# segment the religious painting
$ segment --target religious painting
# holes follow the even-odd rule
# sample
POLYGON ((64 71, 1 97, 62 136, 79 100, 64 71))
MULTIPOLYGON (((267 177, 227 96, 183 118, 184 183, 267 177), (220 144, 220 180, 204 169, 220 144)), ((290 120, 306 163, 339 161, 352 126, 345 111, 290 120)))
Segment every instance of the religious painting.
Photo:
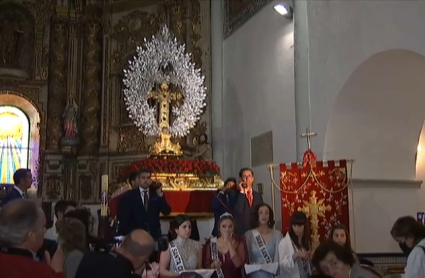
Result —
POLYGON ((224 21, 224 36, 227 37, 229 36, 246 22, 262 8, 273 0, 225 0, 224 5, 224 12, 225 16, 224 21))
POLYGON ((29 148, 29 121, 26 115, 18 108, 10 106, 0 106, 0 163, 1 167, 0 174, 0 184, 13 184, 13 175, 16 170, 20 168, 28 168, 29 148))

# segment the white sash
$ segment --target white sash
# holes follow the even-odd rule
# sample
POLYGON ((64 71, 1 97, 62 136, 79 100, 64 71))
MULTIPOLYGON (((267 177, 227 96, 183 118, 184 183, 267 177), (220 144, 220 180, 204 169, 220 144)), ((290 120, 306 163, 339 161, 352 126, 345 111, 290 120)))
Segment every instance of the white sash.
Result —
MULTIPOLYGON (((213 239, 212 237, 210 241, 211 253, 211 257, 213 261, 215 260, 219 260, 218 254, 217 239, 215 236, 213 239)), ((216 271, 218 278, 224 278, 224 274, 221 268, 217 268, 216 271)))
POLYGON ((171 255, 175 264, 177 272, 178 273, 185 271, 185 268, 180 254, 176 245, 174 241, 169 242, 171 255))
POLYGON ((263 257, 264 261, 268 264, 273 262, 267 249, 265 243, 257 229, 253 229, 252 232, 253 235, 258 248, 260 252, 263 257))

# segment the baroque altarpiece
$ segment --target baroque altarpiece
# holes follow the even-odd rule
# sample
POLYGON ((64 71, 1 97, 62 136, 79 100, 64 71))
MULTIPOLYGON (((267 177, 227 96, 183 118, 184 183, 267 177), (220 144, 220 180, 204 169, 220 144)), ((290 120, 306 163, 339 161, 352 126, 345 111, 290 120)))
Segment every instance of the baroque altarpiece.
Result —
MULTIPOLYGON (((193 61, 206 77, 205 82, 207 89, 207 107, 196 127, 179 142, 186 157, 199 156, 199 137, 210 137, 211 116, 210 109, 210 1, 198 0, 158 0, 122 1, 118 0, 90 1, 73 0, 64 1, 38 0, 34 1, 0 1, 0 117, 20 124, 4 127, 2 131, 16 136, 0 136, 4 148, 8 146, 16 152, 6 157, 4 151, 0 154, 2 163, 1 183, 12 183, 13 167, 26 167, 31 168, 38 193, 46 202, 62 199, 72 199, 84 204, 99 203, 101 175, 108 174, 112 184, 116 179, 119 167, 148 156, 150 146, 155 142, 155 138, 144 137, 129 118, 123 98, 123 71, 128 66, 128 62, 136 53, 136 47, 141 45, 165 24, 179 41, 186 45, 187 52, 192 53, 193 61)), ((202 154, 204 159, 211 159, 211 150, 202 154)))

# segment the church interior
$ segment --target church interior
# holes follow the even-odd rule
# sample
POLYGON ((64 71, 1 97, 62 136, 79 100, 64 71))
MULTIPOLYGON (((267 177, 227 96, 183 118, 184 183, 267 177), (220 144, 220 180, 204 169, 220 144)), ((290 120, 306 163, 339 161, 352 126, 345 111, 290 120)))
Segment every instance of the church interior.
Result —
POLYGON ((401 273, 407 261, 390 231, 397 218, 408 215, 425 222, 425 148, 425 84, 424 1, 263 0, 0 0, 0 202, 13 188, 15 171, 21 168, 31 169, 32 183, 26 194, 44 209, 49 227, 55 224, 54 206, 60 200, 71 200, 90 211, 94 221, 93 235, 103 237, 116 219, 119 196, 132 188, 128 178, 139 169, 152 169, 152 179, 160 185, 171 208, 171 214, 161 217, 161 230, 167 235, 171 218, 182 213, 190 216, 196 223, 201 241, 210 237, 214 224, 214 211, 210 204, 229 177, 239 180, 238 171, 247 166, 255 177, 253 188, 274 211, 276 229, 285 233, 293 213, 303 210, 310 219, 317 243, 329 235, 332 226, 343 222, 348 228, 352 247, 359 256, 368 260, 385 275, 401 273), (151 74, 159 66, 162 79, 151 74), (172 48, 174 44, 183 46, 184 53, 172 48))

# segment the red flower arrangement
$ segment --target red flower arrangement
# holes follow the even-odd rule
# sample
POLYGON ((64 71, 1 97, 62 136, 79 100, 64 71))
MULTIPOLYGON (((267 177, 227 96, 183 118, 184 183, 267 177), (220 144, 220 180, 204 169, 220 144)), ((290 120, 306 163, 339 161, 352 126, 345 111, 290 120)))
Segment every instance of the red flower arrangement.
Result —
POLYGON ((187 174, 194 174, 198 176, 206 176, 219 175, 220 169, 218 165, 214 161, 194 160, 164 159, 157 159, 149 158, 140 161, 132 162, 129 166, 125 166, 119 169, 117 175, 118 179, 123 180, 127 179, 131 174, 141 169, 149 169, 153 173, 164 173, 187 174))

